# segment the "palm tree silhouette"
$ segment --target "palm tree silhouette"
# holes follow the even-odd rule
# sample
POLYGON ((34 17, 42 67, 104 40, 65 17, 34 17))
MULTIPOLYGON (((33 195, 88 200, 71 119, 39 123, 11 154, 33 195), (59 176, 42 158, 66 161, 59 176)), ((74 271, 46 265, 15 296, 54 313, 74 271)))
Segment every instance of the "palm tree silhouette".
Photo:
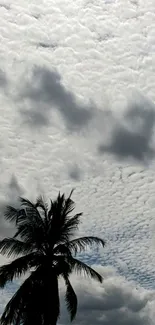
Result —
POLYGON ((20 198, 20 206, 18 209, 8 205, 5 212, 6 219, 15 224, 16 232, 14 236, 10 238, 6 238, 0 241, 0 253, 9 257, 13 256, 17 258, 10 263, 0 267, 0 287, 2 288, 9 282, 29 272, 28 276, 8 303, 1 317, 1 325, 36 325, 55 325, 60 314, 60 309, 58 280, 60 276, 64 279, 66 287, 65 301, 72 321, 75 317, 77 309, 77 297, 71 284, 69 278, 71 272, 75 271, 80 272, 84 271, 85 274, 101 282, 103 277, 89 266, 75 257, 77 253, 85 249, 87 245, 95 244, 104 246, 104 241, 97 237, 91 236, 89 237, 73 238, 74 233, 78 227, 82 213, 79 213, 73 216, 70 215, 75 207, 74 203, 71 197, 73 190, 67 198, 59 193, 55 201, 50 200, 50 206, 45 202, 42 197, 38 197, 35 204, 24 198, 20 198))

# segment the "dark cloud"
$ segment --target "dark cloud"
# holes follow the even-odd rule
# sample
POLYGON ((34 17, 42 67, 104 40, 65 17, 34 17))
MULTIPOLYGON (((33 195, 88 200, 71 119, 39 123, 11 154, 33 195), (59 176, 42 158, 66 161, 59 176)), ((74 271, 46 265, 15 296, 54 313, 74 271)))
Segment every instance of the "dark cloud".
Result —
POLYGON ((29 125, 33 127, 33 126, 36 127, 48 126, 49 124, 49 116, 48 111, 47 109, 44 113, 40 110, 39 112, 39 105, 38 107, 38 112, 35 108, 35 110, 32 109, 28 110, 22 109, 21 112, 24 122, 29 125))
POLYGON ((41 17, 41 14, 37 13, 33 13, 32 16, 33 17, 37 20, 41 17))
POLYGON ((43 42, 39 42, 37 45, 40 47, 47 49, 49 48, 54 49, 58 46, 55 44, 51 44, 43 42))
POLYGON ((75 181, 80 181, 81 180, 81 176, 82 172, 80 168, 79 168, 77 164, 73 165, 75 166, 70 167, 69 174, 70 178, 74 180, 75 181))
POLYGON ((112 143, 108 146, 104 145, 99 146, 99 151, 100 153, 109 152, 115 154, 121 158, 132 157, 138 160, 144 160, 146 156, 149 159, 153 157, 154 153, 154 151, 148 144, 148 140, 144 135, 140 135, 132 132, 120 127, 121 128, 114 131, 112 143))
POLYGON ((0 9, 1 7, 6 9, 7 10, 11 9, 10 8, 10 6, 9 5, 1 4, 0 5, 0 9))
POLYGON ((5 88, 6 87, 8 82, 7 83, 7 78, 5 73, 3 73, 5 72, 0 69, 0 87, 5 88))
POLYGON ((6 193, 5 200, 0 200, 0 237, 6 237, 11 236, 14 232, 14 230, 13 225, 6 221, 4 217, 4 213, 6 205, 10 205, 17 206, 18 204, 18 200, 19 196, 22 196, 24 192, 20 185, 18 183, 17 178, 13 175, 7 185, 6 189, 4 189, 5 193, 6 193))
MULTIPOLYGON (((95 282, 84 279, 76 278, 74 277, 72 281, 73 285, 78 297, 78 312, 74 324, 83 325, 98 325, 102 324, 107 325, 114 325, 112 324, 121 325, 154 325, 153 316, 151 319, 151 312, 150 307, 152 302, 152 309, 155 303, 153 299, 153 293, 152 293, 141 288, 136 289, 135 284, 131 283, 115 274, 110 274, 110 268, 107 267, 106 273, 104 273, 104 267, 99 266, 98 272, 102 273, 104 277, 104 280, 102 285, 95 282)), ((65 311, 65 307, 62 303, 62 316, 59 323, 63 325, 68 323, 67 313, 65 311)))
POLYGON ((50 113, 52 109, 57 109, 65 121, 66 125, 69 129, 81 128, 85 126, 93 116, 92 107, 89 105, 83 105, 78 102, 74 94, 63 86, 60 75, 56 71, 51 71, 47 68, 35 67, 30 82, 27 83, 23 89, 20 94, 20 100, 27 101, 27 109, 22 107, 21 112, 22 117, 30 124, 34 126, 45 126, 49 124, 50 120, 50 113))
POLYGON ((16 177, 14 176, 16 175, 12 175, 11 179, 8 186, 8 190, 9 198, 10 200, 14 200, 14 198, 18 198, 18 197, 23 195, 24 191, 19 184, 16 177))
POLYGON ((154 129, 155 115, 155 106, 144 98, 137 103, 135 103, 131 106, 130 106, 125 115, 124 120, 125 124, 117 123, 112 134, 111 141, 108 145, 106 144, 101 144, 98 149, 100 153, 108 152, 114 154, 119 158, 127 158, 131 157, 139 161, 143 161, 145 162, 151 159, 154 155, 154 148, 152 144, 152 138, 154 129))

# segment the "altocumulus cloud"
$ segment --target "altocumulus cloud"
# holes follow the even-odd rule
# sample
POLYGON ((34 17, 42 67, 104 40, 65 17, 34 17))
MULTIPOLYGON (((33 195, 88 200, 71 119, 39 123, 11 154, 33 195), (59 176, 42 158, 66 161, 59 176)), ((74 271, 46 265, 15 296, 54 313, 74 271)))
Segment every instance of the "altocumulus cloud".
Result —
MULTIPOLYGON (((144 98, 148 98, 155 103, 154 44, 154 37, 155 6, 154 1, 139 0, 135 1, 118 0, 78 1, 66 0, 62 1, 46 0, 32 1, 28 4, 23 0, 5 0, 5 4, 0 4, 1 44, 0 96, 1 110, 0 118, 1 132, 0 140, 1 156, 1 197, 2 207, 6 201, 4 194, 5 190, 9 201, 14 200, 14 193, 22 193, 15 178, 9 183, 11 173, 15 173, 23 186, 28 190, 29 199, 34 192, 35 182, 40 179, 48 197, 53 197, 60 189, 68 193, 72 187, 76 186, 75 200, 79 210, 84 212, 81 234, 99 235, 107 240, 108 244, 103 253, 85 254, 85 260, 91 264, 97 263, 114 265, 121 270, 126 277, 134 280, 147 288, 154 288, 155 278, 154 271, 155 259, 153 238, 154 238, 154 219, 155 211, 154 196, 155 192, 154 161, 149 169, 142 166, 144 161, 154 159, 154 146, 152 142, 154 131, 154 106, 144 98), (123 118, 119 119, 122 105, 130 88, 139 89, 144 96, 141 104, 133 103, 123 118), (78 137, 76 132, 64 132, 64 124, 69 129, 81 131, 91 127, 90 138, 78 137), (92 113, 88 101, 90 97, 96 104, 92 113), (57 126, 52 124, 55 114, 59 116, 57 126), (37 69, 32 70, 30 79, 28 73, 37 61, 37 69), (112 112, 109 118, 105 113, 109 106, 112 112), (31 127, 26 128, 20 120, 30 123, 31 127), (106 133, 108 128, 111 137, 107 140, 106 133), (100 151, 100 155, 96 154, 96 147, 100 151), (101 109, 103 115, 98 112, 97 108, 101 109), (68 172, 67 166, 73 166, 68 172), (96 114, 100 117, 94 121, 96 114), (9 185, 3 186, 7 181, 9 185)), ((128 317, 130 323, 141 322, 148 324, 154 302, 149 298, 145 306, 138 311, 134 311, 125 304, 108 312, 102 308, 100 321, 109 321, 116 310, 118 319, 123 322, 126 313, 136 318, 128 317)), ((136 293, 133 288, 130 297, 152 297, 151 291, 140 290, 136 293)), ((9 235, 10 230, 0 218, 0 234, 9 235)), ((95 284, 95 289, 103 292, 103 288, 95 284)), ((79 292, 81 307, 84 294, 79 292)), ((124 281, 124 288, 128 288, 128 283, 124 281)), ((82 316, 82 306, 79 310, 82 316)))

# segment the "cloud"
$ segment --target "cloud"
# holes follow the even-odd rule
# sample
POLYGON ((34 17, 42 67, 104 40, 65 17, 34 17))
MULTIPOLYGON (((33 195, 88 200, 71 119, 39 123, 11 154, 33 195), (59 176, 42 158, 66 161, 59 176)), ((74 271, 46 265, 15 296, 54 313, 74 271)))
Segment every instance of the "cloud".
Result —
MULTIPOLYGON (((92 325, 96 324, 114 325, 112 324, 125 325, 154 325, 154 320, 155 292, 150 290, 146 290, 141 287, 136 286, 136 284, 128 281, 116 274, 114 268, 98 266, 94 268, 104 276, 104 280, 101 285, 94 281, 86 279, 82 279, 73 275, 71 278, 72 283, 78 297, 78 312, 74 324, 92 325)), ((62 309, 62 316, 59 323, 64 325, 68 323, 68 316, 65 310, 65 305, 63 300, 62 309)))
POLYGON ((70 91, 66 89, 62 83, 61 78, 58 72, 47 69, 47 68, 36 66, 33 71, 31 80, 25 85, 23 90, 20 95, 20 98, 28 101, 28 110, 22 109, 21 114, 25 120, 34 126, 45 126, 49 124, 50 120, 50 113, 53 109, 57 109, 63 118, 66 124, 69 129, 80 129, 86 125, 93 116, 92 109, 91 105, 83 105, 78 102, 74 94, 70 91))
POLYGON ((101 144, 98 149, 100 154, 105 153, 103 152, 108 152, 115 155, 121 159, 133 158, 139 161, 145 162, 149 160, 154 157, 154 148, 152 143, 152 139, 154 130, 155 114, 155 105, 145 98, 140 98, 139 102, 134 102, 129 106, 127 111, 126 111, 124 119, 125 125, 123 125, 123 120, 121 123, 117 122, 112 133, 111 140, 109 144, 101 144))
POLYGON ((55 49, 57 45, 55 44, 51 44, 43 42, 39 42, 38 45, 40 47, 47 49, 55 49))
POLYGON ((5 4, 0 4, 0 8, 6 8, 4 9, 9 10, 10 8, 10 6, 5 4))
MULTIPOLYGON (((107 263, 120 268, 128 278, 133 278, 147 287, 154 287, 155 279, 154 271, 155 257, 155 246, 151 239, 154 235, 155 193, 154 161, 145 168, 141 164, 154 156, 154 145, 145 123, 149 120, 151 130, 153 130, 151 122, 152 112, 149 119, 141 104, 144 118, 138 112, 132 120, 127 116, 119 120, 121 108, 119 104, 128 93, 130 88, 140 89, 145 96, 155 102, 154 39, 155 3, 143 0, 135 2, 122 0, 116 1, 91 1, 53 1, 49 0, 37 2, 33 0, 27 6, 25 0, 4 0, 5 4, 10 5, 10 10, 0 7, 1 41, 1 69, 6 72, 10 92, 15 100, 11 101, 8 93, 0 96, 1 113, 0 117, 1 133, 0 137, 1 157, 1 193, 8 192, 2 182, 10 179, 12 172, 16 174, 20 183, 24 185, 29 195, 36 194, 35 187, 37 180, 41 185, 47 196, 52 198, 61 190, 67 193, 71 190, 72 184, 68 176, 68 165, 73 166, 75 160, 86 177, 76 183, 76 189, 74 196, 78 211, 84 212, 80 231, 84 234, 99 235, 107 240, 107 246, 103 253, 85 254, 85 259, 90 263, 107 263), (97 110, 95 106, 92 114, 87 114, 89 97, 105 112, 108 103, 114 117, 112 121, 102 124, 103 119, 99 118, 100 126, 97 119, 95 131, 93 118, 97 110), (129 140, 135 141, 138 147, 141 142, 140 136, 144 130, 145 153, 138 149, 138 156, 135 148, 127 151, 129 140), (71 130, 81 129, 83 134, 86 128, 90 129, 89 137, 79 137, 79 132, 66 132, 64 125, 71 130), (102 155, 96 155, 96 148, 99 143, 108 151, 102 151, 102 155), (38 45, 57 44, 56 48, 52 50, 38 45), (78 114, 82 117, 83 107, 87 117, 81 123, 78 114), (125 146, 121 144, 120 133, 126 139, 125 146), (107 141, 106 132, 111 132, 112 137, 107 141), (26 121, 32 128, 26 128, 22 121, 26 121), (32 75, 28 74, 35 63, 38 67, 31 71, 32 75), (15 95, 22 88, 19 98, 15 95), (58 114, 58 123, 53 123, 58 114), (64 109, 62 102, 66 100, 64 109)), ((1 74, 1 85, 7 85, 3 74, 1 74)), ((149 113, 155 109, 149 104, 149 113)), ((73 169, 74 178, 77 175, 73 169)))
POLYGON ((18 196, 23 196, 21 195, 25 192, 24 191, 20 185, 19 184, 16 177, 14 176, 16 175, 12 175, 11 179, 8 186, 9 194, 10 199, 13 201, 14 199, 20 197, 18 196))
POLYGON ((11 236, 14 232, 14 227, 10 223, 5 220, 4 216, 4 212, 6 205, 10 205, 17 206, 18 204, 18 198, 25 192, 19 184, 15 175, 12 175, 10 181, 5 185, 3 185, 3 190, 5 194, 3 197, 3 200, 1 197, 0 204, 0 236, 1 238, 11 236))
POLYGON ((76 163, 75 165, 71 166, 70 166, 69 170, 68 174, 69 172, 69 177, 74 180, 76 181, 80 181, 81 180, 81 176, 82 172, 80 168, 76 163))
POLYGON ((7 79, 6 75, 4 71, 0 69, 0 87, 1 87, 5 88, 7 85, 7 79))

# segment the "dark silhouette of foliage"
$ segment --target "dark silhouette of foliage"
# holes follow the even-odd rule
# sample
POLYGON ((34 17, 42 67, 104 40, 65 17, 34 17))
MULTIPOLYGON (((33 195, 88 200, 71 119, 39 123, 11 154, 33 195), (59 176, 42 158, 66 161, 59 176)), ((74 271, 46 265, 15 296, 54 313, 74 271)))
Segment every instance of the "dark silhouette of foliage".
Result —
POLYGON ((59 193, 55 201, 50 200, 50 206, 40 197, 37 199, 35 204, 24 198, 20 198, 20 208, 17 209, 11 206, 7 206, 5 213, 6 219, 14 224, 16 228, 15 235, 11 238, 6 238, 0 241, 0 253, 12 257, 17 257, 10 263, 0 267, 0 287, 2 288, 9 282, 29 272, 29 275, 16 292, 6 306, 1 318, 1 325, 55 325, 58 319, 60 312, 60 308, 58 284, 58 280, 60 276, 63 278, 66 286, 66 292, 65 297, 66 305, 72 321, 75 317, 77 309, 77 297, 71 284, 69 278, 70 274, 74 271, 79 272, 83 272, 92 278, 102 282, 102 277, 97 272, 80 260, 76 259, 76 254, 80 251, 82 251, 89 245, 95 244, 104 246, 104 241, 97 237, 85 237, 73 239, 74 234, 78 227, 80 221, 81 213, 71 216, 75 206, 71 198, 72 192, 67 198, 59 193))

